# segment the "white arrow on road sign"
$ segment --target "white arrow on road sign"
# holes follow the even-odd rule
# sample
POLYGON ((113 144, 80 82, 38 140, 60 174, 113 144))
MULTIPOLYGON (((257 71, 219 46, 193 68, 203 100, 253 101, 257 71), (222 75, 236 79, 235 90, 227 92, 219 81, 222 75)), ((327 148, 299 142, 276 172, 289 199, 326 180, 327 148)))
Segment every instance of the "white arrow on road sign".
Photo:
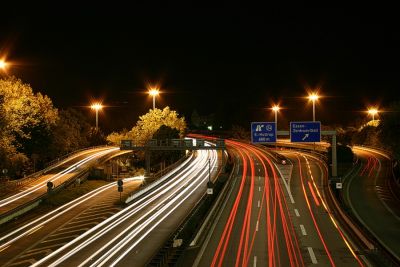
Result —
POLYGON ((266 125, 257 125, 256 130, 257 131, 262 131, 262 128, 266 125))
POLYGON ((309 134, 304 134, 306 135, 302 138, 303 142, 307 137, 308 139, 309 134))

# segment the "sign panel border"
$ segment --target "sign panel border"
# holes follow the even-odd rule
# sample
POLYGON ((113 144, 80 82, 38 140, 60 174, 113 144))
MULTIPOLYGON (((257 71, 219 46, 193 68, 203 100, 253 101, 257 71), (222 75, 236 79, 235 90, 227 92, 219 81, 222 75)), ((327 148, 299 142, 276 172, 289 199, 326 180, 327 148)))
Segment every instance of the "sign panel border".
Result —
POLYGON ((308 123, 315 123, 319 124, 319 142, 321 141, 322 133, 321 125, 321 121, 291 121, 290 124, 290 128, 289 132, 290 136, 290 142, 293 143, 314 143, 314 141, 303 141, 305 142, 295 141, 297 142, 292 141, 292 124, 297 123, 295 124, 308 123))
POLYGON ((263 144, 276 143, 277 141, 277 123, 275 122, 269 122, 264 121, 262 122, 251 122, 251 143, 254 144, 263 144), (267 142, 254 142, 253 133, 253 124, 272 124, 274 125, 275 133, 275 141, 267 142))

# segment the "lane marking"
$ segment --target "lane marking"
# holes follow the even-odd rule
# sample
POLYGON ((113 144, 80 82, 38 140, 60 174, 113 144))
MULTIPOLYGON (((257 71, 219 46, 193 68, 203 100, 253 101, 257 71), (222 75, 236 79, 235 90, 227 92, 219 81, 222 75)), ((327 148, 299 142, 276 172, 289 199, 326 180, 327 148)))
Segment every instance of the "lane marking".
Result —
POLYGON ((307 234, 306 230, 305 229, 304 225, 300 224, 300 228, 303 235, 306 236, 307 234))
POLYGON ((294 204, 295 202, 291 192, 291 190, 288 184, 285 180, 283 176, 281 170, 280 172, 280 168, 278 168, 277 164, 273 163, 275 166, 275 167, 278 171, 280 175, 281 179, 283 182, 290 199, 291 203, 294 204))
POLYGON ((258 231, 259 225, 259 221, 257 221, 256 226, 256 231, 258 231))
POLYGON ((253 267, 256 267, 257 265, 257 256, 254 256, 254 260, 253 267))
POLYGON ((261 191, 261 187, 259 185, 259 191, 261 191))
POLYGON ((257 205, 259 209, 260 205, 260 200, 258 200, 258 205, 257 205))
POLYGON ((299 211, 296 209, 294 209, 295 215, 298 217, 300 217, 299 211))
POLYGON ((311 260, 313 264, 317 264, 318 262, 316 258, 313 250, 312 247, 307 247, 308 251, 310 255, 311 260))

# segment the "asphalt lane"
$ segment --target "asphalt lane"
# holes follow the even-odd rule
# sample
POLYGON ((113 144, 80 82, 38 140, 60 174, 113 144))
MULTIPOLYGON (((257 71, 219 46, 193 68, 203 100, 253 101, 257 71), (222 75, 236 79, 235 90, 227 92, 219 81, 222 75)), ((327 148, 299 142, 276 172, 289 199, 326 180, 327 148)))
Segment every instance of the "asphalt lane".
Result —
MULTIPOLYGON (((29 266, 52 252, 106 219, 121 210, 121 206, 117 203, 120 197, 118 192, 116 183, 112 183, 87 194, 81 197, 80 201, 75 201, 66 204, 50 214, 34 218, 30 221, 26 222, 22 225, 1 233, 0 250, 0 260, 1 266, 29 266)), ((126 198, 130 192, 140 187, 141 181, 137 180, 131 180, 124 183, 124 192, 122 197, 126 198)))
POLYGON ((336 227, 337 222, 329 208, 326 204, 323 187, 327 182, 327 171, 326 167, 319 159, 305 153, 291 152, 290 151, 282 154, 289 158, 293 168, 289 183, 294 202, 290 205, 294 223, 301 247, 308 252, 304 257, 304 261, 306 265, 337 266, 359 266, 362 264, 356 256, 352 252, 346 242, 350 243, 346 238, 340 227, 336 227))
POLYGON ((234 142, 227 142, 228 148, 234 152, 240 163, 234 173, 233 181, 230 185, 230 193, 225 201, 224 207, 214 223, 203 244, 197 248, 198 252, 197 256, 192 263, 187 262, 186 265, 201 266, 264 266, 268 265, 293 266, 302 266, 302 254, 298 246, 291 219, 288 213, 284 190, 270 155, 256 147, 242 143, 234 142))
POLYGON ((377 240, 400 261, 400 202, 398 194, 398 189, 391 182, 391 162, 382 152, 359 147, 355 147, 353 150, 361 161, 361 167, 356 174, 346 179, 344 185, 344 197, 352 211, 360 223, 374 235, 377 240))
POLYGON ((165 181, 127 207, 52 253, 48 255, 33 266, 53 266, 57 265, 68 266, 111 266, 144 266, 177 228, 185 217, 205 192, 208 179, 208 155, 210 155, 214 173, 217 169, 217 157, 215 151, 198 151, 198 156, 188 164, 173 171, 165 177, 165 181))
POLYGON ((50 170, 45 174, 30 183, 31 184, 26 185, 17 192, 11 195, 3 196, 0 200, 0 215, 17 208, 29 202, 30 201, 47 193, 47 182, 52 181, 55 187, 68 180, 72 177, 79 173, 79 171, 91 164, 100 157, 116 152, 120 149, 110 148, 97 148, 82 152, 81 152, 66 159, 58 163, 50 170))

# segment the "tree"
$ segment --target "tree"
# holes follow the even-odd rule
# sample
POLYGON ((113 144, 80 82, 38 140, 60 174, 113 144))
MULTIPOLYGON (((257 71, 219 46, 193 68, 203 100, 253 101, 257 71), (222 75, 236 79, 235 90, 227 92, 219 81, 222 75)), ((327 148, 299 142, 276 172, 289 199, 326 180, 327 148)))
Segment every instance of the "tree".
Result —
MULTIPOLYGON (((152 154, 152 161, 156 162, 160 162, 164 161, 170 164, 178 160, 182 157, 184 152, 182 151, 153 151, 152 154)), ((179 132, 178 130, 165 125, 161 125, 159 129, 154 133, 152 138, 162 142, 168 142, 167 140, 180 138, 179 137, 179 132)))
POLYGON ((91 127, 86 117, 82 113, 75 109, 71 108, 64 110, 59 111, 59 118, 56 123, 52 128, 51 144, 48 150, 49 158, 54 158, 67 153, 89 146, 89 138, 91 130, 91 127))
POLYGON ((124 129, 120 132, 112 132, 112 133, 108 135, 106 139, 108 144, 116 145, 119 146, 121 142, 121 140, 132 140, 133 138, 131 132, 130 132, 126 129, 124 129))
POLYGON ((379 137, 385 148, 391 151, 397 160, 400 160, 400 137, 399 139, 400 133, 400 102, 396 102, 391 104, 388 108, 388 112, 384 112, 380 115, 381 117, 380 124, 378 127, 380 130, 379 137))
POLYGON ((53 106, 51 99, 45 95, 38 93, 34 94, 31 87, 15 77, 11 77, 11 78, 0 80, 0 91, 2 111, 4 112, 4 119, 6 123, 4 130, 11 132, 16 137, 22 140, 30 139, 32 131, 35 129, 41 128, 48 130, 54 125, 58 117, 58 111, 53 106))
POLYGON ((163 110, 157 109, 151 109, 148 113, 144 115, 139 117, 139 121, 137 122, 136 126, 132 128, 131 133, 136 145, 143 145, 152 138, 154 133, 163 125, 168 126, 179 131, 179 136, 182 137, 184 136, 186 128, 186 123, 184 117, 179 118, 179 114, 175 111, 169 109, 169 107, 165 107, 163 110))
MULTIPOLYGON (((0 158, 5 159, 0 162, 1 167, 6 168, 11 168, 10 173, 12 173, 12 169, 17 169, 27 165, 27 156, 34 154, 43 154, 50 141, 51 131, 51 127, 55 124, 58 117, 58 111, 53 106, 52 102, 49 97, 40 93, 35 94, 29 85, 14 77, 4 79, 0 79, 0 158)), ((19 172, 15 171, 16 175, 19 172)))
POLYGON ((372 146, 376 147, 380 147, 381 145, 379 138, 379 134, 380 130, 377 127, 368 125, 363 127, 360 130, 354 134, 352 138, 352 143, 354 144, 372 146))

